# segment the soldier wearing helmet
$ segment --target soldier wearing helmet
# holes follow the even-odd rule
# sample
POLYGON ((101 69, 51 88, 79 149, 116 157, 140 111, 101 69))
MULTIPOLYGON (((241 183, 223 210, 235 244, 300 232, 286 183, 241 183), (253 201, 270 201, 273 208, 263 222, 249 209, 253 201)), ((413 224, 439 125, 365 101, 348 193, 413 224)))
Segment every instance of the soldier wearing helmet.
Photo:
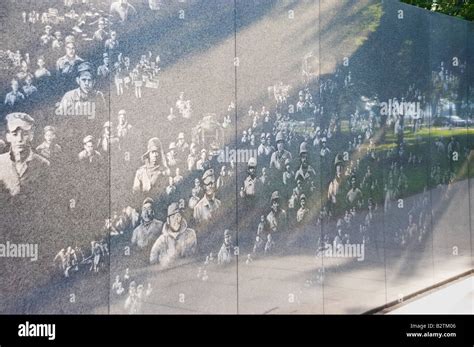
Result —
POLYGON ((278 132, 276 136, 276 139, 277 149, 272 155, 270 161, 270 168, 274 168, 282 172, 284 171, 285 167, 285 162, 287 158, 291 161, 292 157, 291 153, 285 149, 284 150, 285 139, 284 141, 284 136, 282 132, 278 132))
POLYGON ((308 158, 308 153, 307 144, 306 142, 302 142, 300 146, 300 152, 299 150, 300 160, 301 163, 299 169, 296 171, 295 176, 295 181, 298 181, 298 179, 301 179, 305 184, 310 182, 310 181, 315 179, 316 174, 314 169, 309 165, 308 158))
POLYGON ((246 198, 250 199, 255 198, 259 185, 257 174, 257 160, 253 157, 249 159, 247 167, 247 172, 248 174, 245 180, 240 194, 242 198, 246 198))
POLYGON ((135 176, 133 187, 133 192, 137 193, 140 192, 150 192, 153 188, 158 189, 163 186, 167 176, 169 177, 170 171, 166 163, 166 161, 162 147, 161 142, 158 138, 154 137, 148 141, 147 152, 142 155, 142 160, 146 163, 138 169, 135 176))
POLYGON ((202 177, 202 181, 204 188, 204 195, 202 199, 195 205, 193 215, 195 220, 198 224, 203 222, 210 221, 214 217, 221 205, 221 201, 215 197, 216 189, 216 180, 213 169, 209 169, 204 172, 202 177))

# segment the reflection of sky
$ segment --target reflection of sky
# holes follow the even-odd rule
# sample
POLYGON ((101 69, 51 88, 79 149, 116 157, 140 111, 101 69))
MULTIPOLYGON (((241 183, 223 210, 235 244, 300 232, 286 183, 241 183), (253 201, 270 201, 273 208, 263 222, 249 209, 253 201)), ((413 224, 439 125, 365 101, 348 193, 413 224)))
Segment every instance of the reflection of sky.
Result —
POLYGON ((416 297, 390 312, 388 314, 474 314, 474 277, 472 276, 436 289, 423 295, 420 298, 416 297))

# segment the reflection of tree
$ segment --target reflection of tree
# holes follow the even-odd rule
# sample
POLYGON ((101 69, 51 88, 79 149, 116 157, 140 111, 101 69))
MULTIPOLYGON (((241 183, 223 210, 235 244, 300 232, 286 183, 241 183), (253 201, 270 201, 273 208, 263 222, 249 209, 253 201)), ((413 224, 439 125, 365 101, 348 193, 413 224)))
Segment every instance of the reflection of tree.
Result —
POLYGON ((474 4, 469 0, 401 0, 403 2, 420 7, 436 12, 444 13, 445 14, 462 18, 466 19, 471 21, 474 20, 474 4))
MULTIPOLYGON (((463 86, 463 82, 460 77, 444 68, 442 63, 439 71, 432 71, 432 93, 433 115, 440 115, 445 104, 449 109, 454 103, 456 112, 461 109, 462 99, 465 94, 465 90, 463 86)), ((450 109, 449 113, 451 116, 452 111, 450 109)))

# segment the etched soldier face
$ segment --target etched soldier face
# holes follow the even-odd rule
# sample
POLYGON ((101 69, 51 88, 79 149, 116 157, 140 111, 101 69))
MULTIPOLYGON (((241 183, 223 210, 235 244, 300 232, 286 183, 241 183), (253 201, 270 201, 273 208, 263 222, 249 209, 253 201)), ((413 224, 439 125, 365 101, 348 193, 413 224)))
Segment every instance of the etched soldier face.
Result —
POLYGON ((31 130, 26 130, 21 128, 17 128, 12 131, 6 133, 6 140, 10 143, 12 151, 15 153, 20 153, 26 150, 30 147, 30 143, 33 137, 33 134, 31 130))
POLYGON ((306 167, 308 166, 308 162, 307 153, 302 153, 300 158, 301 162, 301 164, 304 166, 302 167, 306 167))
POLYGON ((225 235, 224 239, 224 243, 227 247, 228 246, 231 244, 231 235, 227 234, 228 235, 225 235))
POLYGON ((255 177, 256 173, 256 168, 253 166, 249 166, 248 168, 248 172, 251 177, 255 177))
POLYGON ((150 221, 153 219, 154 213, 153 208, 151 203, 147 203, 142 206, 142 211, 141 215, 143 220, 146 222, 150 221))
POLYGON ((37 61, 38 66, 41 68, 43 68, 45 66, 45 62, 43 58, 39 58, 37 61))
POLYGON ((178 232, 181 226, 182 218, 182 217, 180 213, 175 213, 169 217, 169 225, 172 231, 174 232, 178 232))
POLYGON ((272 202, 272 207, 271 207, 274 212, 278 212, 279 208, 279 201, 278 199, 274 199, 272 202))
POLYGON ((284 150, 284 143, 283 141, 279 141, 277 144, 277 149, 280 153, 281 152, 284 150))
POLYGON ((92 91, 95 84, 95 82, 90 72, 86 71, 86 72, 81 73, 80 77, 77 78, 77 82, 81 91, 87 94, 91 92, 92 91))
POLYGON ((216 190, 215 182, 215 178, 211 176, 206 179, 206 183, 204 184, 206 197, 207 196, 209 197, 213 196, 216 190))
POLYGON ((76 54, 76 50, 75 45, 74 43, 69 43, 65 46, 66 50, 66 56, 68 56, 70 58, 74 58, 76 54))
POLYGON ((56 134, 52 131, 47 131, 44 136, 44 137, 46 141, 46 142, 51 143, 56 139, 56 134))
POLYGON ((86 152, 90 155, 92 154, 94 150, 93 143, 91 142, 86 142, 88 143, 84 144, 84 148, 86 152))
POLYGON ((11 87, 14 92, 18 91, 19 87, 18 81, 14 80, 11 83, 11 87))
POLYGON ((149 161, 151 165, 156 165, 158 164, 159 152, 155 150, 149 153, 149 161))
POLYGON ((118 118, 119 120, 119 124, 124 124, 125 122, 125 116, 122 112, 121 114, 119 114, 118 118))

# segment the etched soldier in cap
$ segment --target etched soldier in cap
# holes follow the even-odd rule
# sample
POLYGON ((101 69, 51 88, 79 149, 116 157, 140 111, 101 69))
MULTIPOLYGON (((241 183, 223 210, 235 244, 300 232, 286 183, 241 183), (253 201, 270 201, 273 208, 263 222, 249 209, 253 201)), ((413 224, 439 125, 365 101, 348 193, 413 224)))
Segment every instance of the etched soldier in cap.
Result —
POLYGON ((271 210, 266 217, 267 226, 269 233, 275 233, 287 231, 288 226, 287 215, 285 210, 280 207, 280 196, 278 191, 273 191, 271 198, 271 210))
POLYGON ((41 44, 45 46, 49 45, 52 41, 53 41, 54 37, 51 33, 52 28, 50 25, 46 25, 44 29, 44 33, 40 38, 41 44))
POLYGON ((128 121, 126 116, 126 112, 124 109, 120 109, 118 113, 118 120, 117 131, 117 135, 119 138, 123 138, 127 136, 127 134, 131 131, 132 127, 132 126, 128 121))
POLYGON ((221 205, 221 201, 215 197, 216 189, 216 181, 213 169, 209 169, 204 172, 202 177, 202 181, 204 188, 204 195, 202 199, 195 205, 193 215, 195 220, 198 224, 203 222, 210 221, 215 215, 217 211, 221 205))
POLYGON ((109 152, 110 149, 115 150, 120 150, 120 147, 119 138, 114 135, 112 131, 112 122, 108 121, 104 123, 103 128, 103 132, 100 138, 99 139, 97 147, 98 149, 105 153, 109 152))
POLYGON ((305 222, 305 221, 307 214, 308 216, 309 210, 306 206, 306 198, 305 194, 301 194, 299 200, 300 198, 300 207, 298 210, 296 215, 297 223, 301 223, 305 222))
POLYGON ((204 191, 201 185, 200 179, 199 178, 195 178, 194 182, 194 186, 192 189, 192 194, 200 198, 202 198, 204 191))
POLYGON ((346 197, 346 202, 352 207, 357 206, 360 204, 363 197, 362 191, 359 188, 357 184, 357 180, 355 175, 351 175, 351 182, 350 180, 351 187, 349 191, 347 192, 346 197))
POLYGON ((109 77, 110 73, 110 61, 108 53, 103 53, 103 64, 98 67, 97 70, 97 75, 101 78, 107 79, 109 77))
POLYGON ((206 149, 202 148, 200 154, 200 158, 196 163, 196 170, 203 171, 205 170, 206 164, 208 160, 207 157, 207 153, 206 149))
POLYGON ((55 50, 61 50, 64 45, 63 41, 62 40, 62 35, 60 31, 56 31, 53 38, 52 43, 52 49, 55 50))
POLYGON ((271 146, 267 144, 266 135, 266 134, 262 132, 260 136, 260 143, 257 149, 257 155, 260 160, 263 164, 268 163, 271 157, 273 150, 271 146))
POLYGON ((41 56, 37 58, 37 62, 38 68, 34 73, 34 75, 37 80, 44 79, 51 76, 51 74, 49 70, 45 67, 46 65, 45 58, 42 56, 41 56))
POLYGON ((154 137, 148 141, 147 152, 142 155, 142 160, 146 163, 136 171, 133 187, 133 192, 148 192, 153 188, 164 188, 164 184, 166 184, 167 177, 170 175, 170 171, 166 163, 166 161, 162 147, 161 142, 158 138, 154 137))
POLYGON ((255 240, 252 252, 255 255, 260 255, 264 253, 265 242, 263 238, 264 237, 263 234, 257 234, 255 238, 255 240))
POLYGON ((183 152, 189 149, 189 144, 185 141, 185 137, 183 132, 178 133, 178 137, 176 143, 176 148, 179 152, 183 152))
POLYGON ((282 181, 283 185, 288 186, 293 182, 295 175, 294 171, 292 171, 291 167, 291 163, 289 159, 288 158, 285 162, 285 170, 283 173, 282 181))
POLYGON ((11 82, 11 92, 7 93, 4 103, 6 105, 12 107, 24 101, 25 99, 25 95, 20 91, 19 90, 19 83, 17 79, 13 79, 11 82))
POLYGON ((338 154, 335 159, 335 169, 336 171, 335 176, 331 182, 330 182, 328 190, 328 202, 334 206, 337 202, 337 198, 339 194, 340 188, 340 186, 342 182, 342 171, 343 161, 342 156, 338 154))
POLYGON ((155 242, 151 250, 150 257, 150 263, 158 263, 165 267, 170 265, 180 258, 184 258, 189 257, 195 254, 197 246, 197 240, 195 231, 187 227, 187 221, 183 218, 182 213, 177 203, 173 203, 168 206, 167 220, 162 229, 162 233, 155 242))
POLYGON ((112 3, 110 9, 110 14, 115 22, 116 21, 117 21, 122 23, 130 20, 135 17, 137 13, 135 8, 127 1, 129 0, 117 0, 112 3))
POLYGON ((260 185, 260 181, 258 180, 257 173, 257 160, 253 157, 249 159, 247 166, 247 176, 244 181, 243 188, 241 191, 241 197, 251 199, 255 198, 260 185))
POLYGON ((190 147, 189 148, 189 153, 186 160, 187 167, 188 171, 192 171, 196 169, 196 164, 198 159, 197 154, 197 148, 195 143, 191 143, 190 147))
POLYGON ((89 135, 83 138, 83 147, 84 149, 80 152, 78 156, 80 162, 92 164, 98 164, 102 162, 102 158, 101 154, 97 151, 95 149, 94 144, 94 140, 93 136, 89 135))
POLYGON ((37 100, 36 96, 38 91, 37 87, 33 85, 33 75, 29 73, 28 73, 25 78, 25 84, 22 88, 23 93, 27 99, 31 102, 33 102, 37 100))
POLYGON ((39 145, 36 149, 38 153, 49 160, 53 160, 58 158, 62 151, 61 147, 56 141, 56 128, 52 126, 46 126, 44 129, 44 142, 39 145))
POLYGON ((105 48, 105 50, 111 53, 111 54, 113 58, 116 54, 119 47, 119 42, 117 39, 117 32, 113 30, 111 31, 110 32, 110 38, 107 39, 104 44, 105 48))
POLYGON ((329 148, 327 146, 327 141, 326 137, 323 137, 320 142, 321 142, 321 147, 320 154, 322 158, 327 158, 331 152, 329 148))
MULTIPOLYGON (((194 208, 200 200, 200 197, 197 192, 196 189, 193 188, 191 194, 192 194, 190 198, 189 199, 188 203, 188 207, 193 210, 194 210, 194 208)), ((199 182, 199 179, 195 179, 198 180, 199 182)))
POLYGON ((57 72, 64 76, 68 76, 72 79, 76 74, 76 70, 79 64, 85 61, 76 54, 76 45, 74 36, 70 35, 65 38, 65 46, 66 54, 62 57, 57 60, 56 64, 57 72))
POLYGON ((224 240, 222 245, 218 253, 218 264, 224 265, 229 264, 232 262, 233 258, 233 253, 234 251, 232 243, 232 236, 230 230, 226 229, 224 232, 224 240))
POLYGON ((96 81, 95 76, 95 72, 91 64, 87 62, 84 62, 79 65, 77 69, 77 74, 76 81, 78 88, 66 92, 63 97, 60 104, 60 109, 56 111, 62 115, 78 117, 82 117, 86 119, 96 119, 96 114, 101 114, 105 109, 105 99, 103 93, 95 89, 95 85, 96 81))
POLYGON ((108 35, 106 30, 105 29, 105 22, 104 18, 99 18, 98 23, 98 29, 94 32, 93 36, 93 40, 95 41, 102 42, 106 40, 108 35))
POLYGON ((44 180, 48 171, 49 161, 41 156, 33 152, 31 145, 33 138, 33 131, 34 121, 32 117, 25 113, 11 113, 6 116, 7 127, 6 139, 10 146, 10 151, 6 153, 0 154, 0 183, 8 192, 12 197, 22 192, 24 192, 25 188, 45 183, 44 180))
POLYGON ((139 249, 143 250, 149 249, 157 239, 159 236, 163 227, 163 223, 153 217, 155 216, 153 206, 154 202, 152 198, 147 198, 142 202, 141 220, 141 224, 134 229, 133 232, 131 241, 132 245, 136 245, 139 249))
POLYGON ((179 160, 177 157, 176 148, 176 144, 175 142, 171 142, 169 145, 168 151, 166 154, 166 158, 168 166, 168 167, 172 168, 178 165, 179 164, 179 160))

